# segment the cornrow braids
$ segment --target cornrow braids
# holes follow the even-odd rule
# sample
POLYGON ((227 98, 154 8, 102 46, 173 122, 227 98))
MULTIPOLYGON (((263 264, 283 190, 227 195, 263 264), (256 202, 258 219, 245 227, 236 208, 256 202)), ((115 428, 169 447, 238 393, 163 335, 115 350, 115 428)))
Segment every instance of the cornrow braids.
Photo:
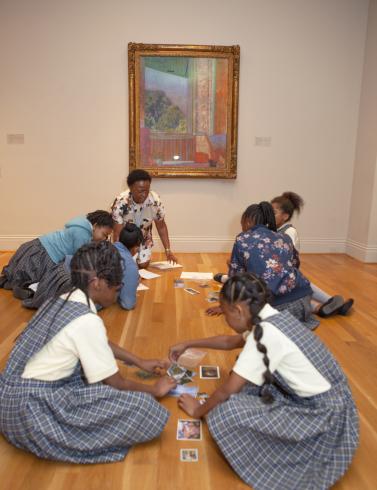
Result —
MULTIPOLYGON (((92 241, 78 249, 74 255, 71 262, 71 287, 66 298, 51 320, 51 324, 68 301, 72 293, 77 289, 82 290, 85 294, 88 306, 90 306, 88 290, 90 281, 95 277, 106 280, 109 286, 117 286, 121 284, 122 280, 122 270, 121 257, 117 249, 110 242, 106 241, 96 242, 92 241)), ((49 300, 41 307, 42 313, 41 317, 45 315, 57 299, 57 296, 49 300)))
POLYGON ((253 204, 249 206, 244 212, 241 217, 241 221, 245 221, 247 220, 252 221, 254 225, 265 225, 271 230, 275 232, 277 231, 274 211, 271 204, 267 201, 263 201, 258 204, 253 204))
POLYGON ((97 226, 104 227, 108 227, 112 229, 114 224, 112 217, 112 216, 109 212, 102 210, 96 210, 96 211, 88 213, 86 217, 90 222, 92 225, 96 224, 97 226))
POLYGON ((263 383, 260 391, 260 395, 264 403, 271 403, 275 400, 268 387, 275 381, 269 368, 270 362, 267 353, 267 348, 261 341, 263 334, 263 328, 261 324, 261 320, 259 313, 270 297, 270 293, 264 281, 250 273, 238 273, 228 279, 224 285, 220 293, 220 298, 230 305, 242 302, 247 302, 250 310, 253 336, 256 343, 257 350, 263 355, 263 361, 266 369, 263 375, 263 383))
POLYGON ((295 211, 299 214, 304 204, 302 197, 295 193, 290 191, 286 191, 280 196, 275 197, 270 203, 276 203, 279 207, 284 213, 288 214, 290 220, 295 211))

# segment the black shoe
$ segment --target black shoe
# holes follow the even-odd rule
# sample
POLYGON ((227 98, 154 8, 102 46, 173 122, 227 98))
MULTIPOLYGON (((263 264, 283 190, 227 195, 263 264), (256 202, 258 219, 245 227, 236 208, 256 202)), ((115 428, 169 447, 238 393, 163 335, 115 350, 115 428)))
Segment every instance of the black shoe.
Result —
POLYGON ((229 276, 226 274, 220 273, 218 273, 214 275, 213 279, 218 282, 223 284, 228 280, 229 276))
POLYGON ((14 297, 21 300, 25 300, 30 298, 33 297, 34 293, 33 291, 27 288, 22 288, 19 286, 15 286, 13 289, 13 293, 14 297))
POLYGON ((337 314, 339 310, 344 304, 344 300, 342 296, 338 295, 332 297, 320 307, 317 313, 320 317, 326 318, 334 314, 337 314))
POLYGON ((7 279, 5 275, 1 275, 0 278, 0 288, 4 288, 4 285, 8 282, 7 279))
POLYGON ((343 305, 339 308, 338 309, 337 313, 344 316, 347 315, 347 314, 352 307, 354 303, 354 300, 351 298, 349 299, 343 303, 343 305))

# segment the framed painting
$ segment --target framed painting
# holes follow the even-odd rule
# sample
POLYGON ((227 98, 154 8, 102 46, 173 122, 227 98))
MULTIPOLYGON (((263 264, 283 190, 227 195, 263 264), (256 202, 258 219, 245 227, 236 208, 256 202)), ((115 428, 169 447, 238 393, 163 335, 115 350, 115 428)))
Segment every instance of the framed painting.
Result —
POLYGON ((235 179, 237 174, 237 147, 239 68, 240 47, 235 46, 163 45, 128 43, 129 94, 129 169, 141 168, 147 170, 154 177, 189 177, 235 179))

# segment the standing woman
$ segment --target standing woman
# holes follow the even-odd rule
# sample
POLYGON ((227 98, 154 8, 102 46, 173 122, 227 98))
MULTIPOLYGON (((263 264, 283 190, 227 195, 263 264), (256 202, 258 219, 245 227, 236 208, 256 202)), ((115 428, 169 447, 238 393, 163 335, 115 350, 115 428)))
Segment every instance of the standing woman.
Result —
POLYGON ((153 246, 152 231, 153 222, 155 223, 159 236, 164 247, 167 260, 177 262, 177 260, 170 248, 169 234, 165 220, 165 212, 162 203, 158 194, 150 190, 151 181, 152 179, 149 173, 140 169, 134 169, 128 176, 127 181, 128 189, 117 196, 112 206, 112 215, 114 222, 113 242, 119 241, 119 235, 121 230, 126 223, 133 223, 140 228, 143 234, 144 242, 140 248, 138 262, 140 268, 147 267, 150 261, 153 246))
POLYGON ((164 395, 177 384, 171 378, 163 377, 151 386, 123 378, 115 359, 151 372, 166 365, 163 361, 143 359, 108 341, 105 326, 101 318, 97 316, 95 303, 105 307, 115 303, 122 279, 121 257, 111 242, 92 242, 80 248, 71 261, 71 276, 72 286, 69 293, 46 302, 39 310, 19 337, 11 353, 5 369, 0 376, 0 431, 10 443, 41 458, 76 463, 102 463, 122 460, 133 445, 158 437, 167 422, 169 412, 154 399, 164 395))

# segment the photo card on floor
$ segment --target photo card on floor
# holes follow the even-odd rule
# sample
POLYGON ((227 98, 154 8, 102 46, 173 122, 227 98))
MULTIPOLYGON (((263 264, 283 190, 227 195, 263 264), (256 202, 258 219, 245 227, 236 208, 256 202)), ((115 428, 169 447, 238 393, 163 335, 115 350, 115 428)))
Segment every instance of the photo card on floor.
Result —
POLYGON ((202 424, 201 420, 197 420, 179 419, 177 425, 177 440, 202 440, 202 424))
POLYGON ((219 379, 220 377, 220 371, 218 366, 200 366, 200 378, 203 379, 219 379))
POLYGON ((180 449, 180 461, 185 462, 198 462, 198 449, 194 448, 190 448, 192 449, 180 449))

